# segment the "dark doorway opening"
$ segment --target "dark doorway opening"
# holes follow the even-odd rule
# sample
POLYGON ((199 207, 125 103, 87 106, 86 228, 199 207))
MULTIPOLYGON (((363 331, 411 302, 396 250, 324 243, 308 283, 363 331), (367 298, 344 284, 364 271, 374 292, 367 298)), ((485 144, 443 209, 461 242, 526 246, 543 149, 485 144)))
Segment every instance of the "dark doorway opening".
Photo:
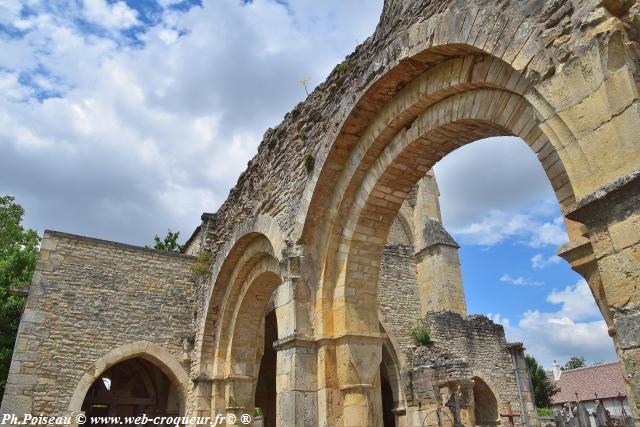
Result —
POLYGON ((380 373, 381 391, 383 415, 383 423, 384 427, 396 427, 395 415, 394 411, 395 407, 392 388, 387 370, 383 362, 380 366, 380 373))
POLYGON ((473 378, 474 382, 473 393, 475 408, 474 410, 475 414, 476 425, 481 426, 496 426, 500 424, 497 400, 490 388, 482 379, 476 377, 473 378))
MULTIPOLYGON (((136 417, 146 415, 150 418, 161 416, 172 417, 178 416, 180 411, 179 392, 169 378, 156 366, 142 358, 133 358, 117 364, 102 373, 89 389, 83 402, 82 408, 88 419, 88 424, 91 425, 91 417, 107 416, 128 417, 136 417)), ((143 424, 125 424, 122 420, 123 425, 145 425, 143 424)))
POLYGON ((256 388, 255 401, 256 412, 262 417, 262 427, 276 427, 276 352, 273 347, 273 343, 278 339, 277 322, 274 308, 266 314, 264 325, 265 330, 264 335, 264 352, 261 361, 256 388))

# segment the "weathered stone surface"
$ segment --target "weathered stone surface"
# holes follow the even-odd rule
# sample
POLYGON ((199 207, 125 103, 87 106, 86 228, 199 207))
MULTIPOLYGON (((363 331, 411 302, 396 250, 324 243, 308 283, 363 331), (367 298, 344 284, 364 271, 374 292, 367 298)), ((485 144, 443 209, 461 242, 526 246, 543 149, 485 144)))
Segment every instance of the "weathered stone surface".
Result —
MULTIPOLYGON (((290 368, 281 371, 279 394, 295 406, 293 411, 280 404, 280 425, 381 425, 380 360, 390 374, 398 425, 411 421, 404 402, 422 398, 402 391, 409 375, 402 368, 411 349, 407 329, 419 312, 450 310, 467 314, 455 247, 438 226, 437 186, 421 182, 437 161, 459 147, 487 136, 519 135, 538 157, 565 215, 570 242, 563 254, 589 283, 617 347, 632 408, 640 402, 640 350, 632 323, 623 317, 640 306, 639 235, 640 111, 638 96, 640 45, 640 6, 627 1, 387 0, 377 30, 275 128, 267 130, 256 154, 216 214, 206 214, 186 246, 187 255, 209 250, 213 256, 211 276, 196 281, 186 270, 191 258, 170 256, 148 250, 49 232, 42 246, 1 410, 56 414, 67 409, 86 373, 97 360, 125 358, 137 341, 149 342, 135 351, 151 348, 170 366, 184 362, 194 385, 185 388, 185 412, 206 416, 215 411, 252 409, 252 397, 233 403, 240 394, 254 387, 262 350, 265 311, 276 310, 278 339, 291 338, 280 359, 292 360, 290 368), (316 361, 313 381, 303 375, 316 361), (192 350, 184 341, 185 336, 195 336, 192 350)), ((455 357, 448 368, 452 373, 487 362, 468 339, 470 333, 487 342, 502 334, 485 321, 460 318, 461 331, 453 338, 465 341, 456 352, 476 356, 472 362, 455 357)), ((455 384, 444 384, 435 398, 427 380, 417 392, 433 403, 456 393, 455 384)), ((499 357, 498 371, 507 369, 506 359, 499 357)), ((491 347, 503 356, 505 343, 491 347)), ((472 413, 462 417, 472 423, 472 413)))

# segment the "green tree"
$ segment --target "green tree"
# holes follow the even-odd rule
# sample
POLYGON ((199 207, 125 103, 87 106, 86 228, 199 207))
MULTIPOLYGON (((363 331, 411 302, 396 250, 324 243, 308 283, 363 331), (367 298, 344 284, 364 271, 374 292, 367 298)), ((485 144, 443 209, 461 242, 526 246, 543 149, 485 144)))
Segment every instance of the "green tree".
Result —
POLYGON ((9 290, 30 283, 36 263, 40 239, 36 232, 30 229, 25 230, 21 224, 24 213, 24 209, 16 203, 13 196, 0 197, 0 399, 3 395, 21 315, 24 308, 25 298, 10 294, 9 290))
POLYGON ((578 356, 574 356, 569 359, 561 369, 564 371, 564 370, 568 370, 586 367, 586 361, 584 357, 578 356))
POLYGON ((542 408, 547 408, 551 406, 551 397, 561 390, 554 384, 552 384, 543 368, 536 360, 533 356, 526 355, 526 361, 531 378, 536 406, 542 408))
POLYGON ((153 249, 170 252, 179 252, 182 250, 183 246, 177 243, 179 236, 179 231, 174 233, 169 229, 166 235, 163 240, 156 234, 154 237, 154 242, 153 249))

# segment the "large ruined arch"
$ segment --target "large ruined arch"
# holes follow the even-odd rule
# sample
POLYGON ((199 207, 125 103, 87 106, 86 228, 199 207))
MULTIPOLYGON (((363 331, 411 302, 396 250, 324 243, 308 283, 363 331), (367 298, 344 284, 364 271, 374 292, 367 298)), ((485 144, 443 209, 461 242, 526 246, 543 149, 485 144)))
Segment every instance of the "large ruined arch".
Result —
MULTIPOLYGON (((318 261, 313 276, 318 278, 317 307, 320 311, 314 324, 316 334, 337 337, 336 360, 340 393, 345 402, 342 413, 335 415, 335 423, 375 423, 379 421, 371 411, 364 415, 362 407, 375 407, 370 384, 374 376, 367 365, 376 365, 381 358, 375 307, 380 259, 388 231, 409 191, 437 161, 460 146, 486 137, 510 135, 522 138, 538 157, 554 190, 563 212, 570 212, 580 198, 597 189, 597 181, 586 175, 598 173, 599 158, 578 143, 583 136, 576 130, 585 128, 575 116, 558 114, 568 105, 539 81, 549 59, 540 38, 541 29, 519 16, 509 17, 487 10, 470 9, 444 12, 414 26, 408 33, 408 38, 388 48, 404 49, 402 58, 386 66, 380 78, 371 84, 344 121, 323 162, 317 166, 306 188, 299 218, 299 241, 307 245, 309 253, 318 261)), ((571 241, 588 239, 587 229, 568 215, 565 221, 571 241)), ((590 275, 589 280, 607 322, 611 320, 605 298, 597 292, 599 278, 590 275)), ((579 79, 565 84, 574 84, 580 94, 588 93, 579 79)), ((608 111, 609 119, 616 113, 608 111)))

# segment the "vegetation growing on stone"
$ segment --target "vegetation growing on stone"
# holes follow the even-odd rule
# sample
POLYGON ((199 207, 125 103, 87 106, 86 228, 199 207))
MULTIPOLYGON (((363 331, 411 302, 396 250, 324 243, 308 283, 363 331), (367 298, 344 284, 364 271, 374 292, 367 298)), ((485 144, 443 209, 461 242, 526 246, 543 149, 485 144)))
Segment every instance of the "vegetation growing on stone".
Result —
POLYGON ((34 230, 24 229, 21 224, 24 213, 24 209, 16 203, 13 196, 0 197, 0 397, 3 395, 21 315, 27 298, 10 294, 9 290, 30 284, 36 263, 40 238, 34 230))
POLYGON ((433 343, 431 339, 429 327, 423 324, 419 324, 412 327, 411 331, 411 335, 419 344, 427 346, 431 346, 433 343))
POLYGON ((348 71, 350 67, 348 63, 345 61, 344 61, 341 63, 336 65, 335 70, 336 72, 341 73, 348 71))
POLYGON ((211 256, 210 252, 206 250, 202 250, 198 255, 195 263, 190 266, 190 271, 195 274, 199 276, 205 276, 211 273, 211 256))
POLYGON ((188 332, 185 336, 185 340, 186 340, 190 347, 193 347, 195 343, 195 334, 192 332, 188 332))
POLYGON ((313 171, 315 164, 315 160, 314 156, 310 153, 309 152, 305 154, 304 158, 304 162, 305 168, 308 173, 310 173, 313 171))

